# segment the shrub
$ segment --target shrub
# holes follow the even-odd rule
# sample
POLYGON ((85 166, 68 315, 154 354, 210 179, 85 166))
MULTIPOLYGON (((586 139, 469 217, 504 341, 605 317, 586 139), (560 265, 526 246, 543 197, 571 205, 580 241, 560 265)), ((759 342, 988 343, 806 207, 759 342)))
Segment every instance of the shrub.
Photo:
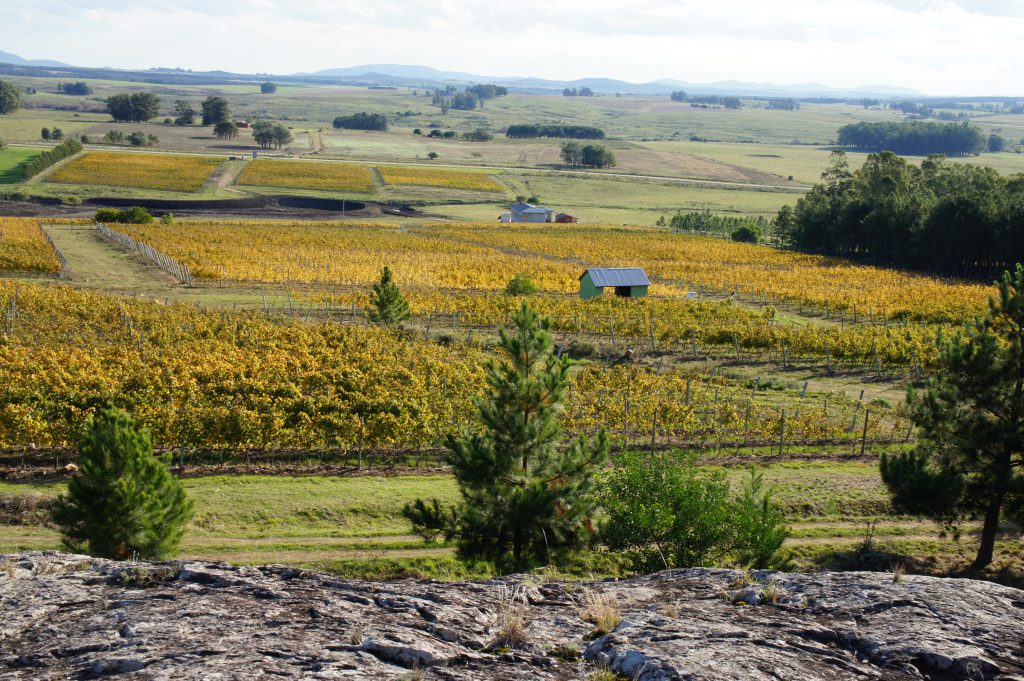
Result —
POLYGON ((759 243, 761 236, 760 230, 756 226, 748 225, 742 225, 731 232, 731 239, 734 241, 744 243, 759 243))
POLYGON ((612 550, 625 550, 631 558, 636 569, 647 572, 670 568, 706 565, 726 555, 731 543, 729 484, 722 471, 708 472, 698 470, 693 456, 648 458, 629 453, 607 482, 603 504, 609 520, 602 537, 604 542, 612 550))
POLYGON ((119 210, 112 208, 102 208, 97 211, 95 219, 97 222, 108 223, 147 224, 153 222, 153 217, 146 208, 136 206, 123 210, 119 210))
POLYGON ((114 223, 120 221, 120 211, 115 208, 101 208, 96 212, 95 221, 101 223, 114 223))
POLYGON ((605 544, 613 550, 626 550, 636 569, 648 572, 659 569, 708 565, 718 562, 735 562, 765 568, 780 562, 778 551, 788 534, 781 513, 770 501, 770 492, 763 489, 761 476, 754 469, 738 499, 732 500, 728 481, 722 471, 709 472, 697 468, 694 455, 652 457, 628 453, 606 484, 604 500, 608 523, 602 536, 605 544))
POLYGON ((60 528, 64 543, 69 549, 98 556, 122 560, 131 558, 164 559, 175 553, 187 522, 192 515, 192 505, 179 481, 168 472, 169 456, 154 457, 148 431, 137 430, 133 418, 121 409, 109 408, 88 421, 80 444, 79 475, 70 480, 67 494, 58 499, 53 518, 60 528))
POLYGON ((505 289, 505 293, 509 295, 531 295, 536 293, 538 289, 529 274, 524 272, 520 272, 515 275, 508 283, 505 289))

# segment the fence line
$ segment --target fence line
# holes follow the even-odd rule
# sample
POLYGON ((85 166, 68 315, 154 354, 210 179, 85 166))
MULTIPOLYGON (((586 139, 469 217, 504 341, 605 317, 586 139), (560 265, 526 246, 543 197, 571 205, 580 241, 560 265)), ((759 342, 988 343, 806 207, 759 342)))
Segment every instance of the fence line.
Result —
POLYGON ((60 264, 60 270, 57 275, 59 279, 66 279, 69 275, 69 270, 67 261, 63 254, 53 241, 49 233, 42 229, 46 240, 52 249, 60 264))
POLYGON ((100 234, 105 238, 133 252, 141 254, 150 262, 164 270, 173 276, 183 284, 193 286, 193 279, 187 265, 183 264, 156 250, 146 243, 137 240, 128 235, 113 229, 102 223, 97 223, 100 234))

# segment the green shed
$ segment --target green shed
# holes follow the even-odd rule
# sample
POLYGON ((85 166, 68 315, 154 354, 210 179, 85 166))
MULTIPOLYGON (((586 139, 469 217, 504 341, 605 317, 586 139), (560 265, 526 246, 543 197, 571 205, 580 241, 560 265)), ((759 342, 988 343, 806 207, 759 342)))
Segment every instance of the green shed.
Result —
POLYGON ((647 295, 650 281, 644 270, 638 267, 627 268, 588 268, 579 278, 579 290, 581 299, 586 300, 602 295, 606 287, 614 290, 616 296, 635 298, 647 295))

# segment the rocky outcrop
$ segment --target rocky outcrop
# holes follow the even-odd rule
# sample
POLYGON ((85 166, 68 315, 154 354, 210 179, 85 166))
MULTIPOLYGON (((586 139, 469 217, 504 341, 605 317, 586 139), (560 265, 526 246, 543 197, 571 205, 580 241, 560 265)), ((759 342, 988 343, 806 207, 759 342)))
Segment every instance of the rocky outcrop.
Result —
POLYGON ((597 670, 610 670, 630 679, 783 679, 787 680, 912 679, 991 679, 1024 681, 1024 592, 986 582, 868 573, 779 574, 706 569, 674 570, 632 579, 588 582, 546 582, 526 576, 465 583, 418 581, 356 582, 282 566, 240 567, 205 562, 121 563, 55 552, 0 556, 0 679, 127 677, 145 679, 241 679, 271 677, 323 679, 586 679, 597 670))

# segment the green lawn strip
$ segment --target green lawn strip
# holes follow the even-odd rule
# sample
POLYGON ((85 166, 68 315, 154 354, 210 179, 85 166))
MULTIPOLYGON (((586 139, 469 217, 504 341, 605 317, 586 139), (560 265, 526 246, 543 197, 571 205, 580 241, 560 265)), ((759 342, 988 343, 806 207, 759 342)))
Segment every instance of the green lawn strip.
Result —
MULTIPOLYGON (((457 487, 450 475, 341 477, 331 476, 209 476, 183 480, 196 505, 196 516, 183 542, 180 556, 248 564, 281 563, 306 566, 347 577, 386 579, 405 577, 464 579, 492 576, 485 566, 463 564, 453 556, 453 547, 444 543, 427 544, 413 535, 400 512, 402 505, 417 497, 439 497, 445 504, 457 500, 457 487)), ((961 539, 939 538, 938 527, 928 521, 891 515, 886 494, 874 463, 848 462, 788 462, 763 468, 766 483, 775 487, 775 499, 785 507, 795 528, 784 550, 800 569, 889 569, 889 564, 906 563, 910 571, 939 574, 967 564, 976 549, 976 523, 965 524, 961 539), (865 551, 865 531, 870 521, 877 521, 872 541, 865 551)), ((0 553, 60 548, 57 530, 37 525, 0 525, 0 553)), ((999 547, 996 571, 1019 569, 1024 550, 1017 528, 1006 528, 999 547)), ((618 574, 623 570, 612 555, 598 551, 579 558, 577 568, 562 570, 571 574, 618 574)), ((64 489, 63 483, 21 483, 0 481, 0 496, 36 496, 50 499, 64 489)), ((725 469, 736 490, 748 472, 742 466, 725 469)))
POLYGON ((23 164, 42 153, 43 148, 9 147, 0 152, 0 184, 15 184, 24 181, 23 164))
POLYGON ((336 537, 400 535, 409 534, 409 525, 400 514, 402 505, 418 497, 438 497, 444 502, 454 501, 456 494, 455 480, 448 476, 341 477, 327 476, 292 477, 228 476, 212 476, 185 480, 186 488, 196 504, 196 516, 192 524, 196 534, 255 537, 269 536, 282 537, 323 534, 336 537))

